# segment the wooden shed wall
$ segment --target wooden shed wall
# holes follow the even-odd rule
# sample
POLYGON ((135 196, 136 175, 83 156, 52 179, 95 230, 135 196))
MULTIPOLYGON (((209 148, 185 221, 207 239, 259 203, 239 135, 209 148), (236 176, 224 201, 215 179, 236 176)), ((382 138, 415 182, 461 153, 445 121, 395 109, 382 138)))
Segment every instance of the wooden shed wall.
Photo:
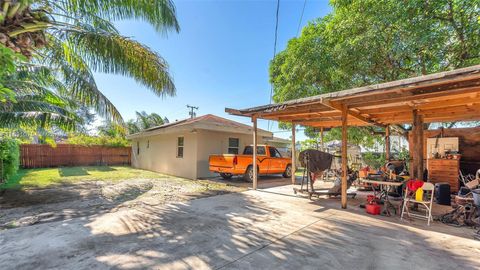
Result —
MULTIPOLYGON (((473 128, 461 128, 443 129, 443 137, 459 137, 459 150, 462 155, 460 165, 462 172, 474 174, 480 167, 480 127, 473 128)), ((441 130, 424 130, 424 146, 423 150, 424 154, 424 157, 427 157, 427 142, 427 138, 434 138, 440 134, 441 130)), ((410 132, 409 135, 409 149, 411 154, 414 146, 412 142, 412 137, 410 132)))

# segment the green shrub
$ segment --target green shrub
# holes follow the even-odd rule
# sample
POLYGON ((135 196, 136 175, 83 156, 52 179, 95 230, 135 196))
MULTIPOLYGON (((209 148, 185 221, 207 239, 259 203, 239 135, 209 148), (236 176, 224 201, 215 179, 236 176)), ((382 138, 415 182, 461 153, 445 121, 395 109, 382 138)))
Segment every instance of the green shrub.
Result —
POLYGON ((368 152, 362 154, 363 158, 363 161, 370 167, 376 169, 378 169, 386 163, 386 158, 384 153, 368 152))
POLYGON ((0 166, 1 174, 1 181, 7 181, 17 174, 19 166, 19 155, 20 157, 19 148, 19 143, 14 139, 0 139, 0 158, 1 162, 0 166))
POLYGON ((126 138, 122 137, 99 136, 92 136, 80 134, 71 134, 73 135, 69 135, 69 138, 65 141, 69 144, 72 144, 88 146, 98 145, 114 147, 126 147, 130 146, 130 143, 126 138))

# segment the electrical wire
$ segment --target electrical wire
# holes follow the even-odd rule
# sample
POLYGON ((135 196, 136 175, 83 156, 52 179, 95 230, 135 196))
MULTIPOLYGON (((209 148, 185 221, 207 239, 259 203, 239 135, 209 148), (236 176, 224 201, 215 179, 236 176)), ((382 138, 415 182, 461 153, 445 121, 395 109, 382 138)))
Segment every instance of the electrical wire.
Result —
POLYGON ((300 18, 297 30, 297 38, 299 35, 300 31, 303 18, 306 4, 307 0, 304 0, 304 2, 300 18))
MULTIPOLYGON (((280 0, 277 0, 276 13, 275 31, 274 38, 274 45, 273 56, 272 60, 275 58, 276 54, 277 46, 278 34, 279 16, 280 0)), ((273 83, 271 84, 270 95, 270 99, 269 104, 272 104, 273 94, 273 83)), ((268 130, 270 130, 270 123, 271 121, 269 119, 268 124, 268 130)))

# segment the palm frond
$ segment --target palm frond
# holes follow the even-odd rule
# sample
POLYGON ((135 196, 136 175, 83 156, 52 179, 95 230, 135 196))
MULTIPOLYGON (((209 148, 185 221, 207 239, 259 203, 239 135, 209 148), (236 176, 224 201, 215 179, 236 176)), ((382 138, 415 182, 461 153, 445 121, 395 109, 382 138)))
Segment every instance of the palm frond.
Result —
POLYGON ((24 126, 56 126, 66 131, 71 131, 75 129, 76 120, 66 117, 67 116, 52 113, 36 112, 18 112, 0 111, 0 128, 18 128, 24 126))
POLYGON ((63 29, 56 35, 61 35, 70 45, 70 49, 80 56, 93 71, 122 75, 133 78, 139 83, 147 87, 159 96, 174 95, 176 90, 168 70, 168 65, 164 59, 159 55, 140 43, 117 34, 104 31, 99 31, 92 29, 78 29, 71 28, 67 29, 63 29))
POLYGON ((78 102, 85 106, 92 107, 102 116, 117 123, 124 123, 121 115, 114 105, 110 101, 98 88, 96 84, 92 73, 91 73, 89 68, 80 55, 76 54, 74 50, 69 46, 70 44, 56 40, 49 43, 49 50, 47 55, 43 60, 59 72, 65 85, 65 87, 57 89, 62 96, 69 96, 78 102))
POLYGON ((74 16, 89 21, 93 15, 109 20, 124 20, 128 19, 143 20, 153 25, 158 32, 166 34, 170 30, 174 30, 178 32, 180 29, 176 16, 176 9, 173 1, 169 0, 60 0, 46 1, 51 6, 57 6, 68 13, 74 14, 74 16))

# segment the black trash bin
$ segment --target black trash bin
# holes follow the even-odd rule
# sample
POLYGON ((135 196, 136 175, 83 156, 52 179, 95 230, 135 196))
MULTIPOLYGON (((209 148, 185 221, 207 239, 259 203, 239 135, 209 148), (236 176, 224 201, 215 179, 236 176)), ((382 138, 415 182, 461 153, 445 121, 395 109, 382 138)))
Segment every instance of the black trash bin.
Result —
POLYGON ((444 205, 451 205, 451 199, 450 184, 446 183, 436 183, 435 186, 435 197, 437 204, 444 205))

